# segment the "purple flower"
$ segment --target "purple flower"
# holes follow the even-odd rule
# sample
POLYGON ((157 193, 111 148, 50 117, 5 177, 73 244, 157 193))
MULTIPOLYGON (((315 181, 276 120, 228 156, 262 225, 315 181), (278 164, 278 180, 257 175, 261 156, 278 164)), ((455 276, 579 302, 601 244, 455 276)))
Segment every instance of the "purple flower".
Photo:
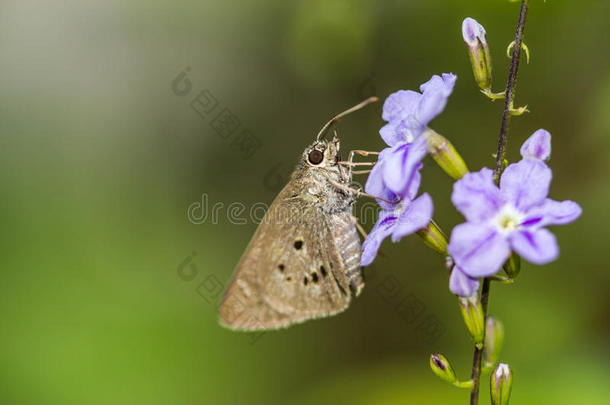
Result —
POLYGON ((379 215, 377 222, 362 245, 361 265, 366 266, 372 263, 383 240, 391 235, 393 242, 397 242, 403 237, 415 232, 420 229, 425 227, 431 220, 433 208, 431 197, 426 193, 416 198, 421 179, 420 171, 422 164, 418 163, 414 170, 404 194, 399 196, 386 187, 381 176, 383 165, 387 164, 386 156, 391 152, 390 147, 381 152, 377 163, 370 174, 365 187, 366 192, 386 199, 390 201, 399 201, 395 203, 390 203, 382 200, 378 200, 382 210, 379 215))
POLYGON ((399 195, 404 194, 413 175, 413 170, 423 158, 427 152, 427 144, 421 135, 431 120, 442 112, 453 89, 456 79, 455 75, 446 73, 441 76, 435 75, 427 82, 420 86, 421 93, 409 90, 401 90, 390 95, 384 103, 382 117, 388 124, 381 128, 380 135, 391 148, 387 154, 384 169, 380 173, 387 187, 393 192, 399 195))
POLYGON ((388 145, 392 147, 404 142, 413 142, 424 130, 432 119, 442 112, 453 90, 457 76, 451 73, 443 73, 442 76, 435 75, 427 82, 420 86, 421 93, 410 90, 401 90, 390 95, 386 100, 383 107, 382 118, 389 123, 380 129, 380 135, 388 145))
POLYGON ((369 265, 374 259, 382 242, 386 237, 391 236, 394 243, 403 237, 427 226, 431 219, 433 208, 432 200, 427 193, 416 198, 421 179, 419 171, 428 148, 426 139, 422 134, 431 120, 442 112, 455 85, 456 75, 450 74, 436 75, 420 86, 421 93, 409 90, 401 90, 390 95, 384 103, 382 117, 387 123, 380 131, 381 136, 389 146, 380 153, 378 160, 368 177, 364 190, 369 194, 383 198, 377 200, 382 209, 377 222, 363 244, 361 266, 369 265))
POLYGON ((465 275, 474 278, 489 276, 497 272, 508 258, 512 250, 534 264, 543 264, 556 260, 559 251, 555 236, 544 227, 551 225, 569 224, 581 215, 581 209, 579 205, 571 201, 560 202, 547 198, 552 175, 550 168, 541 159, 548 158, 550 151, 550 134, 545 131, 537 131, 524 144, 522 148, 523 159, 519 162, 508 166, 502 175, 499 188, 494 184, 492 170, 485 168, 478 172, 468 174, 454 184, 452 202, 468 221, 455 227, 447 250, 465 275))

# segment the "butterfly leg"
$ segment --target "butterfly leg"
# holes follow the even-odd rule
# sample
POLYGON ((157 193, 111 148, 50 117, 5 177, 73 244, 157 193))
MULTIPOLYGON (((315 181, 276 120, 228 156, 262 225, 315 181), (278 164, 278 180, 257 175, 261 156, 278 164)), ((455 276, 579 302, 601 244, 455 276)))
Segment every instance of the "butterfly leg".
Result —
POLYGON ((350 151, 348 160, 351 162, 352 161, 355 154, 357 154, 361 156, 378 155, 381 153, 379 152, 373 151, 357 150, 353 150, 351 151, 350 151))
POLYGON ((348 178, 351 179, 352 171, 352 166, 366 166, 370 165, 373 166, 376 162, 353 162, 354 156, 357 154, 361 156, 379 155, 380 152, 360 150, 353 150, 349 152, 348 161, 345 163, 348 167, 348 178))
POLYGON ((337 162, 342 165, 351 166, 373 166, 377 163, 375 162, 358 162, 342 161, 337 162))
POLYGON ((375 162, 356 162, 342 161, 338 164, 348 166, 348 172, 347 176, 350 180, 352 177, 352 175, 365 174, 371 173, 371 169, 359 170, 353 170, 353 167, 364 166, 371 167, 369 166, 373 166, 377 163, 375 162))
POLYGON ((355 189, 345 185, 332 180, 329 180, 330 184, 331 184, 340 189, 350 192, 350 193, 355 194, 355 198, 357 198, 361 196, 370 198, 374 199, 378 199, 387 202, 391 204, 395 204, 399 202, 399 200, 395 201, 391 201, 382 197, 372 195, 362 191, 361 189, 355 189))
POLYGON ((358 218, 355 216, 353 215, 351 216, 357 229, 365 239, 369 236, 360 223, 358 218))

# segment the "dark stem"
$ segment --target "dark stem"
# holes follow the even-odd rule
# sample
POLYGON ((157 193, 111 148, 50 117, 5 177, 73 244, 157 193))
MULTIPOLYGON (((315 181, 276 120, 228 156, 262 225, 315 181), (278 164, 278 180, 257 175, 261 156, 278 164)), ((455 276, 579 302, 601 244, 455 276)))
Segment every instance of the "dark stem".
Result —
POLYGON ((520 13, 514 41, 515 40, 505 95, 505 102, 498 144, 494 174, 497 182, 505 166, 504 162, 505 158, 505 152, 508 134, 508 127, 510 122, 511 112, 513 105, 515 87, 520 59, 523 35, 529 0, 522 0, 520 13))
MULTIPOLYGON (((515 40, 505 95, 505 102, 498 144, 494 173, 495 182, 498 183, 501 175, 505 167, 505 158, 509 124, 513 105, 515 87, 521 53, 521 47, 529 0, 522 0, 519 18, 515 35, 515 40)), ((480 349, 475 346, 471 378, 473 382, 473 386, 470 399, 470 405, 478 405, 481 368, 483 353, 483 345, 480 349)), ((484 278, 481 294, 481 302, 484 316, 486 320, 487 314, 490 286, 491 282, 490 278, 484 278)))

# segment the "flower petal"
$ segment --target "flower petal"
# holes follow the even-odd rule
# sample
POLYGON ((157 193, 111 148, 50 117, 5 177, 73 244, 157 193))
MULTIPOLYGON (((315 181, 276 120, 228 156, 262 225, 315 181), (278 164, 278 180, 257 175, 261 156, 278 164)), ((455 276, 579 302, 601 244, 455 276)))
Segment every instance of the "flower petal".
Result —
POLYGON ((480 224, 464 223, 455 227, 452 232, 448 249, 449 253, 466 274, 472 277, 486 277, 496 273, 499 270, 510 254, 509 244, 505 237, 496 232, 492 227, 480 224))
POLYGON ((420 167, 421 161, 427 152, 427 143, 424 137, 419 137, 411 144, 406 143, 398 144, 389 151, 384 161, 383 170, 383 180, 387 187, 402 198, 413 191, 411 184, 416 177, 415 174, 420 167))
POLYGON ((503 205, 503 200, 499 189, 494 183, 492 169, 484 168, 478 172, 467 173, 459 180, 454 183, 451 199, 456 208, 464 215, 469 222, 482 222, 494 216, 503 205))
POLYGON ((454 88, 457 78, 456 74, 450 73, 444 73, 440 76, 436 75, 432 76, 430 80, 420 86, 420 91, 424 94, 428 92, 439 92, 446 97, 450 96, 454 88))
POLYGON ((394 120, 383 126, 379 131, 382 138, 388 146, 394 146, 399 143, 405 141, 404 137, 398 133, 398 125, 400 125, 400 120, 394 120))
POLYGON ((382 174, 383 168, 383 161, 378 161, 372 169, 367 178, 364 189, 366 193, 371 195, 385 198, 386 191, 389 191, 383 182, 382 174))
POLYGON ((379 132, 382 138, 388 145, 392 147, 404 142, 410 143, 414 141, 416 137, 422 133, 425 127, 420 124, 413 115, 411 115, 402 119, 398 119, 390 122, 381 128, 379 132))
MULTIPOLYGON (((389 201, 399 201, 400 199, 396 194, 386 187, 383 181, 383 169, 384 161, 379 161, 373 168, 367 179, 365 186, 365 192, 373 196, 382 198, 389 201)), ((395 210, 396 205, 378 198, 376 201, 383 210, 395 210)))
POLYGON ((548 194, 552 175, 551 169, 542 161, 531 159, 523 159, 517 163, 512 164, 508 166, 501 177, 500 188, 502 194, 506 200, 512 203, 517 208, 523 212, 527 212, 530 207, 540 204, 545 200, 548 194))
POLYGON ((439 76, 434 76, 428 81, 420 86, 423 95, 417 107, 417 119, 422 126, 426 127, 430 121, 431 121, 444 110, 447 104, 447 100, 451 94, 457 77, 452 74, 448 74, 444 73, 442 78, 439 76))
POLYGON ((410 90, 400 90, 387 97, 383 105, 382 118, 386 121, 390 122, 395 120, 399 120, 405 118, 409 115, 413 115, 421 97, 420 93, 410 90))
POLYGON ((428 126, 429 122, 433 119, 443 111, 446 105, 447 101, 447 97, 440 92, 436 91, 429 91, 423 95, 422 99, 418 106, 417 113, 417 118, 423 127, 428 126))
POLYGON ((402 199, 411 201, 415 199, 419 190, 420 185, 422 176, 421 175, 420 170, 423 166, 422 162, 416 164, 414 168, 414 172, 412 177, 405 191, 402 196, 402 199))
POLYGON ((423 95, 418 104, 416 116, 418 121, 422 127, 426 127, 430 121, 442 112, 446 105, 447 101, 453 90, 457 77, 457 75, 444 73, 442 76, 435 75, 427 82, 420 86, 423 95))
POLYGON ((381 196, 386 188, 383 182, 382 174, 384 161, 378 158, 378 160, 371 170, 367 178, 364 189, 366 193, 377 196, 381 196))
POLYGON ((556 259, 559 254, 559 248, 555 236, 545 228, 534 230, 521 230, 510 235, 510 243, 514 251, 530 262, 539 265, 548 263, 556 259))
POLYGON ((539 129, 530 136, 523 144, 520 150, 521 155, 525 158, 537 159, 540 160, 545 161, 550 158, 551 150, 551 134, 547 131, 543 129, 539 129))
POLYGON ((362 252, 360 266, 368 266, 373 262, 378 252, 380 246, 383 240, 392 233, 396 220, 396 216, 391 212, 381 211, 377 222, 365 240, 362 245, 362 252))
POLYGON ((398 218, 392 233, 392 242, 398 242, 403 237, 413 233, 427 226, 432 218, 433 208, 433 203, 431 198, 426 192, 416 199, 408 203, 398 218))
POLYGON ((527 213, 526 219, 520 224, 527 227, 533 227, 538 228, 550 225, 563 225, 574 221, 581 215, 582 209, 578 204, 570 200, 562 201, 558 201, 550 199, 546 199, 543 203, 530 209, 527 213))
POLYGON ((364 189, 366 193, 377 196, 382 196, 387 188, 383 182, 383 178, 382 175, 383 171, 383 167, 386 158, 391 149, 392 148, 385 148, 378 154, 377 160, 375 164, 372 168, 367 178, 364 189))
POLYGON ((449 288, 452 293, 464 297, 470 297, 478 290, 479 286, 479 282, 477 278, 471 278, 466 274, 456 265, 452 271, 449 280, 449 288))

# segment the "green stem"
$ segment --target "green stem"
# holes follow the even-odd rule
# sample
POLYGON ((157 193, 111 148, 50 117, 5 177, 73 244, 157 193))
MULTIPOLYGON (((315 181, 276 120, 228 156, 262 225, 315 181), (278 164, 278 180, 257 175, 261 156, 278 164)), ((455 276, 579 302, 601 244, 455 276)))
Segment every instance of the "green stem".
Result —
MULTIPOLYGON (((473 382, 470 400, 471 405, 478 405, 481 368, 484 346, 484 342, 480 345, 475 345, 473 358, 473 362, 471 380, 473 382)), ((481 304, 485 318, 487 316, 487 312, 489 293, 491 282, 490 278, 484 278, 481 294, 481 304)))

